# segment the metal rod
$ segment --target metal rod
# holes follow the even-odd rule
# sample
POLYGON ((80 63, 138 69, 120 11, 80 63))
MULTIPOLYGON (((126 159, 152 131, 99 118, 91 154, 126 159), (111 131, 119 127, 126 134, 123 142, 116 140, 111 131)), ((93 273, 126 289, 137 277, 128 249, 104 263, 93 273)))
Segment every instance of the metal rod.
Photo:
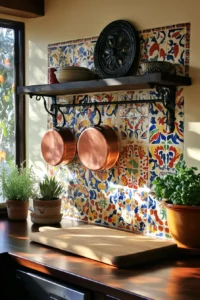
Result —
POLYGON ((131 100, 125 101, 127 100, 122 101, 104 102, 99 102, 83 103, 76 103, 56 104, 52 104, 52 107, 78 107, 83 106, 81 107, 90 106, 98 105, 102 106, 107 105, 111 105, 120 104, 118 105, 124 104, 128 104, 145 103, 151 103, 160 102, 164 102, 164 100, 162 99, 147 99, 143 100, 131 100))

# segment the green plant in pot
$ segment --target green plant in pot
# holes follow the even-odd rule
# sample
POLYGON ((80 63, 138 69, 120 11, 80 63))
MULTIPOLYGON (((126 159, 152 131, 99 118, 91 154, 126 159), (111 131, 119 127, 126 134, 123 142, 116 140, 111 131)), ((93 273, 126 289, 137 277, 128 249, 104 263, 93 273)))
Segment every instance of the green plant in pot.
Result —
POLYGON ((4 199, 6 199, 6 203, 8 214, 9 220, 26 220, 28 213, 29 200, 34 197, 36 193, 35 188, 36 178, 32 167, 25 167, 23 163, 19 168, 12 162, 2 165, 0 171, 0 189, 4 199))
POLYGON ((199 229, 200 225, 200 173, 198 173, 196 167, 187 167, 185 162, 181 161, 176 165, 175 169, 175 173, 168 174, 163 177, 158 176, 153 182, 153 187, 155 195, 157 199, 163 202, 167 210, 167 217, 169 229, 171 234, 174 239, 180 246, 194 248, 200 248, 200 233, 199 229))
POLYGON ((39 191, 40 195, 38 199, 34 199, 33 202, 33 207, 34 211, 31 215, 32 222, 39 224, 55 224, 60 222, 62 217, 62 214, 60 213, 61 209, 61 199, 59 198, 63 191, 63 188, 61 184, 53 177, 45 175, 44 179, 43 181, 39 183, 39 191))

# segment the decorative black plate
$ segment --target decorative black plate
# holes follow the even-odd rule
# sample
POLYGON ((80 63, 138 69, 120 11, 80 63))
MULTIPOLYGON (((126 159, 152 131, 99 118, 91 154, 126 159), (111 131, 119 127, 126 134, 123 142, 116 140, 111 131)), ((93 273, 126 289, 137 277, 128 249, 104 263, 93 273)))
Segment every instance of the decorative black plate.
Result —
POLYGON ((106 26, 100 34, 95 47, 94 54, 94 63, 97 74, 102 78, 113 78, 128 75, 132 75, 137 64, 137 60, 139 52, 139 39, 136 31, 134 27, 129 22, 122 20, 118 20, 113 22, 106 26))

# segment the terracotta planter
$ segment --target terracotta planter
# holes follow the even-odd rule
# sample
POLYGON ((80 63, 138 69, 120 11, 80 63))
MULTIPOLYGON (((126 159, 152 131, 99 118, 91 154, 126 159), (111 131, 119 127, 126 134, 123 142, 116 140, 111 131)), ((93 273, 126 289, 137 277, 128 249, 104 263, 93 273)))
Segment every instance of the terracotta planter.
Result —
POLYGON ((33 202, 34 213, 35 215, 40 217, 43 216, 43 217, 47 216, 51 216, 60 215, 61 205, 61 199, 55 200, 44 200, 34 199, 33 202))
POLYGON ((200 208, 199 206, 190 206, 176 205, 165 203, 165 205, 167 209, 167 217, 169 229, 172 236, 179 246, 185 247, 196 248, 200 248, 200 208))
POLYGON ((49 224, 49 225, 58 223, 60 222, 62 218, 62 214, 60 213, 61 209, 61 199, 55 200, 44 200, 34 199, 33 201, 33 205, 34 211, 35 212, 31 213, 31 220, 33 223, 40 224, 49 224))
POLYGON ((7 200, 6 203, 8 214, 8 218, 11 220, 23 221, 27 219, 28 213, 29 202, 25 201, 13 200, 7 200))

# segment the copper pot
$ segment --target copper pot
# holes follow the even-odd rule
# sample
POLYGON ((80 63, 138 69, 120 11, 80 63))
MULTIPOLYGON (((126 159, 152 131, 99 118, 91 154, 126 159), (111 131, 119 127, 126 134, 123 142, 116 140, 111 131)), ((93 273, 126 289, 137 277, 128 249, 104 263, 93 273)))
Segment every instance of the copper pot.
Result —
POLYGON ((63 128, 55 128, 48 131, 43 137, 41 145, 41 149, 42 155, 45 161, 50 165, 54 166, 58 165, 62 163, 67 164, 72 161, 75 156, 76 152, 76 144, 74 136, 70 129, 69 129, 65 127, 63 128))
MULTIPOLYGON (((114 165, 118 159, 120 150, 118 138, 116 132, 110 127, 106 125, 100 125, 101 120, 100 118, 99 124, 87 129, 83 131, 78 140, 77 149, 80 160, 85 167, 93 171, 110 169, 114 165)), ((100 113, 98 109, 99 115, 100 113)))

